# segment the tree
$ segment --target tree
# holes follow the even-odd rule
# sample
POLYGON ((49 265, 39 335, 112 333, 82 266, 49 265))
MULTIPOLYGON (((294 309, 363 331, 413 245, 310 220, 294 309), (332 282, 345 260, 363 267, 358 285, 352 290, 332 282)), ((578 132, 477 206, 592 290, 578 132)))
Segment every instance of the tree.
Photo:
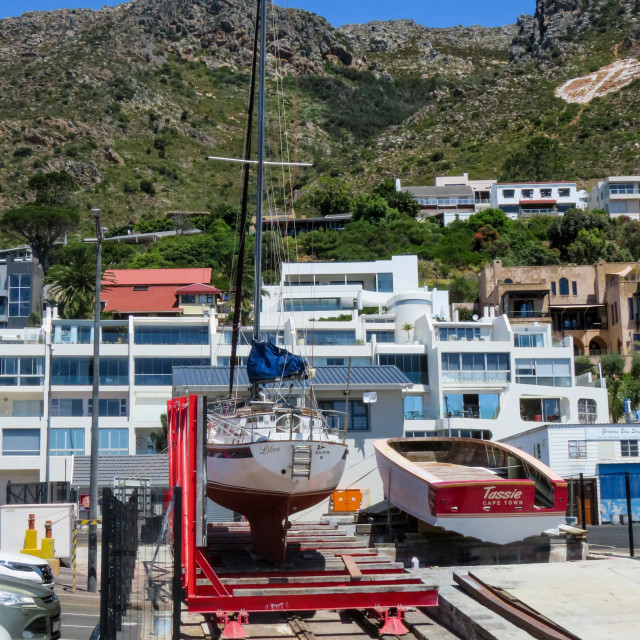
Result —
POLYGON ((77 211, 51 206, 28 205, 20 208, 6 211, 0 220, 0 227, 14 237, 30 245, 34 255, 42 265, 46 266, 46 256, 55 243, 64 233, 75 229, 79 222, 79 215, 77 211))
POLYGON ((400 217, 399 212, 391 207, 385 198, 379 195, 371 194, 361 194, 353 201, 353 221, 363 220, 375 224, 384 224, 400 217))
POLYGON ((327 177, 323 177, 318 180, 316 188, 312 192, 312 197, 315 208, 324 216, 332 214, 346 213, 350 211, 352 200, 349 185, 343 180, 339 178, 327 177))
POLYGON ((407 342, 409 341, 410 337, 410 333, 413 328, 413 325, 409 323, 405 323, 402 327, 402 330, 406 331, 407 335, 407 342))
POLYGON ((563 153, 557 141, 542 135, 537 135, 530 139, 524 146, 508 155, 503 163, 501 181, 512 181, 523 180, 536 182, 555 179, 562 172, 562 157, 563 153))
POLYGON ((598 229, 606 232, 610 225, 609 220, 605 212, 595 211, 589 211, 581 209, 570 209, 565 212, 563 216, 555 221, 548 229, 548 237, 552 248, 558 248, 565 257, 566 257, 568 248, 577 238, 581 230, 587 230, 598 229))
POLYGON ((152 431, 149 435, 154 445, 157 452, 165 452, 168 448, 168 424, 167 413, 160 414, 160 422, 161 424, 159 428, 152 431))
POLYGON ((78 185, 74 178, 67 171, 45 173, 39 171, 29 179, 28 185, 31 190, 36 191, 36 204, 51 206, 63 206, 67 204, 70 196, 73 191, 78 185))
POLYGON ((624 368, 624 359, 620 354, 614 353, 602 355, 600 362, 604 376, 608 378, 621 378, 624 368))
POLYGON ((472 274, 469 276, 455 275, 451 280, 449 286, 450 301, 455 303, 460 302, 475 302, 478 298, 479 293, 478 284, 478 280, 476 276, 472 274))
POLYGON ((416 200, 409 192, 397 191, 393 181, 388 179, 381 182, 374 188, 373 195, 378 195, 386 199, 390 207, 399 211, 399 212, 415 218, 420 213, 420 208, 416 200))
POLYGON ((63 318, 76 319, 89 318, 93 316, 95 291, 96 267, 96 255, 94 246, 78 243, 66 246, 60 252, 60 262, 51 266, 45 277, 45 284, 50 285, 50 293, 54 300, 58 303, 60 314, 63 318))

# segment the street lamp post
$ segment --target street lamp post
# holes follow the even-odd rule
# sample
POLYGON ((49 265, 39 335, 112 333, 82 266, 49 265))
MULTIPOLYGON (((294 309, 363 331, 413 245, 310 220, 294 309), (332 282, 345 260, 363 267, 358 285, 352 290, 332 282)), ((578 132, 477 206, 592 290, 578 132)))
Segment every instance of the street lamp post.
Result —
POLYGON ((99 394, 100 372, 99 350, 100 342, 100 320, 101 310, 100 295, 101 273, 101 246, 102 240, 101 209, 91 209, 96 221, 96 246, 97 250, 96 259, 96 272, 93 341, 93 381, 91 435, 90 462, 90 505, 89 518, 92 522, 89 526, 88 551, 88 579, 87 588, 89 592, 97 592, 97 550, 98 536, 96 520, 98 516, 98 461, 99 439, 99 394))

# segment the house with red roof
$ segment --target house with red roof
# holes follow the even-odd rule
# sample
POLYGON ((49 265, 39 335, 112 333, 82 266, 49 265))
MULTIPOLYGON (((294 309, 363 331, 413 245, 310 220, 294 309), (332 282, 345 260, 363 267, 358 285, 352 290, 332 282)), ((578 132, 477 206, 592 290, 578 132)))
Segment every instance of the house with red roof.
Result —
POLYGON ((101 286, 101 296, 104 311, 115 312, 124 317, 133 316, 162 317, 170 316, 199 315, 214 313, 221 293, 217 288, 210 284, 212 268, 184 268, 182 269, 140 269, 106 270, 101 286))

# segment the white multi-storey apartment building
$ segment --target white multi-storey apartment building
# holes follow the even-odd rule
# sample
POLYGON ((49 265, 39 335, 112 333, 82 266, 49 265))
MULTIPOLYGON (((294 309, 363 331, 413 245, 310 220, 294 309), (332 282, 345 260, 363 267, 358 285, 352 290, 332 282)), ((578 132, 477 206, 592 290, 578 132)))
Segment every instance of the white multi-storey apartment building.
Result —
POLYGON ((575 182, 547 182, 531 183, 514 182, 512 183, 496 183, 491 186, 490 205, 491 209, 500 209, 513 219, 521 219, 539 215, 561 215, 568 209, 586 207, 584 191, 578 191, 575 182))
POLYGON ((462 185, 471 187, 473 191, 475 202, 475 212, 490 208, 490 195, 491 187, 498 182, 494 179, 482 179, 470 180, 468 175, 465 171, 462 176, 436 176, 435 181, 435 186, 439 187, 448 186, 457 186, 462 185))
MULTIPOLYGON (((528 429, 534 424, 580 423, 589 418, 601 423, 608 420, 607 391, 586 377, 574 377, 572 340, 553 345, 550 326, 511 326, 506 316, 483 318, 476 322, 449 322, 448 292, 418 288, 416 256, 402 256, 366 263, 283 264, 280 287, 266 287, 261 314, 263 335, 304 356, 316 367, 363 367, 361 375, 354 375, 349 404, 351 439, 348 484, 367 490, 371 503, 382 497, 371 444, 375 438, 437 432, 499 438, 528 429), (388 369, 386 377, 376 375, 377 365, 395 365, 400 371, 388 369), (379 392, 377 404, 364 403, 365 391, 379 392)), ((91 415, 93 322, 56 319, 47 314, 42 329, 24 330, 0 342, 0 382, 3 387, 0 409, 2 444, 0 459, 0 502, 7 482, 33 482, 45 479, 47 424, 50 420, 50 478, 55 481, 70 480, 73 456, 89 454, 91 415)), ((101 322, 100 403, 100 455, 146 454, 154 451, 149 435, 157 427, 173 392, 173 367, 227 367, 231 353, 231 327, 219 326, 213 309, 209 316, 172 318, 131 316, 126 320, 101 322)), ((323 408, 343 410, 346 402, 344 378, 335 369, 318 392, 323 408)), ((243 365, 250 350, 250 329, 243 330, 238 354, 243 365)), ((220 368, 212 391, 226 396, 226 381, 220 368)))
POLYGON ((588 207, 593 210, 604 210, 612 217, 627 216, 635 220, 640 220, 640 176, 617 176, 609 177, 605 180, 597 183, 588 195, 588 207))

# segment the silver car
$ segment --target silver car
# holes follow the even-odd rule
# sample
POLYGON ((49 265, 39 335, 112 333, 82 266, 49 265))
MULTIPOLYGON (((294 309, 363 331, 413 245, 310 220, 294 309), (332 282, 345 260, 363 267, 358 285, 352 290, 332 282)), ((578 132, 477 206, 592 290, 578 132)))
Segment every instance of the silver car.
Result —
POLYGON ((54 588, 54 578, 51 568, 46 560, 31 555, 10 553, 0 551, 0 577, 3 576, 24 580, 54 588))

